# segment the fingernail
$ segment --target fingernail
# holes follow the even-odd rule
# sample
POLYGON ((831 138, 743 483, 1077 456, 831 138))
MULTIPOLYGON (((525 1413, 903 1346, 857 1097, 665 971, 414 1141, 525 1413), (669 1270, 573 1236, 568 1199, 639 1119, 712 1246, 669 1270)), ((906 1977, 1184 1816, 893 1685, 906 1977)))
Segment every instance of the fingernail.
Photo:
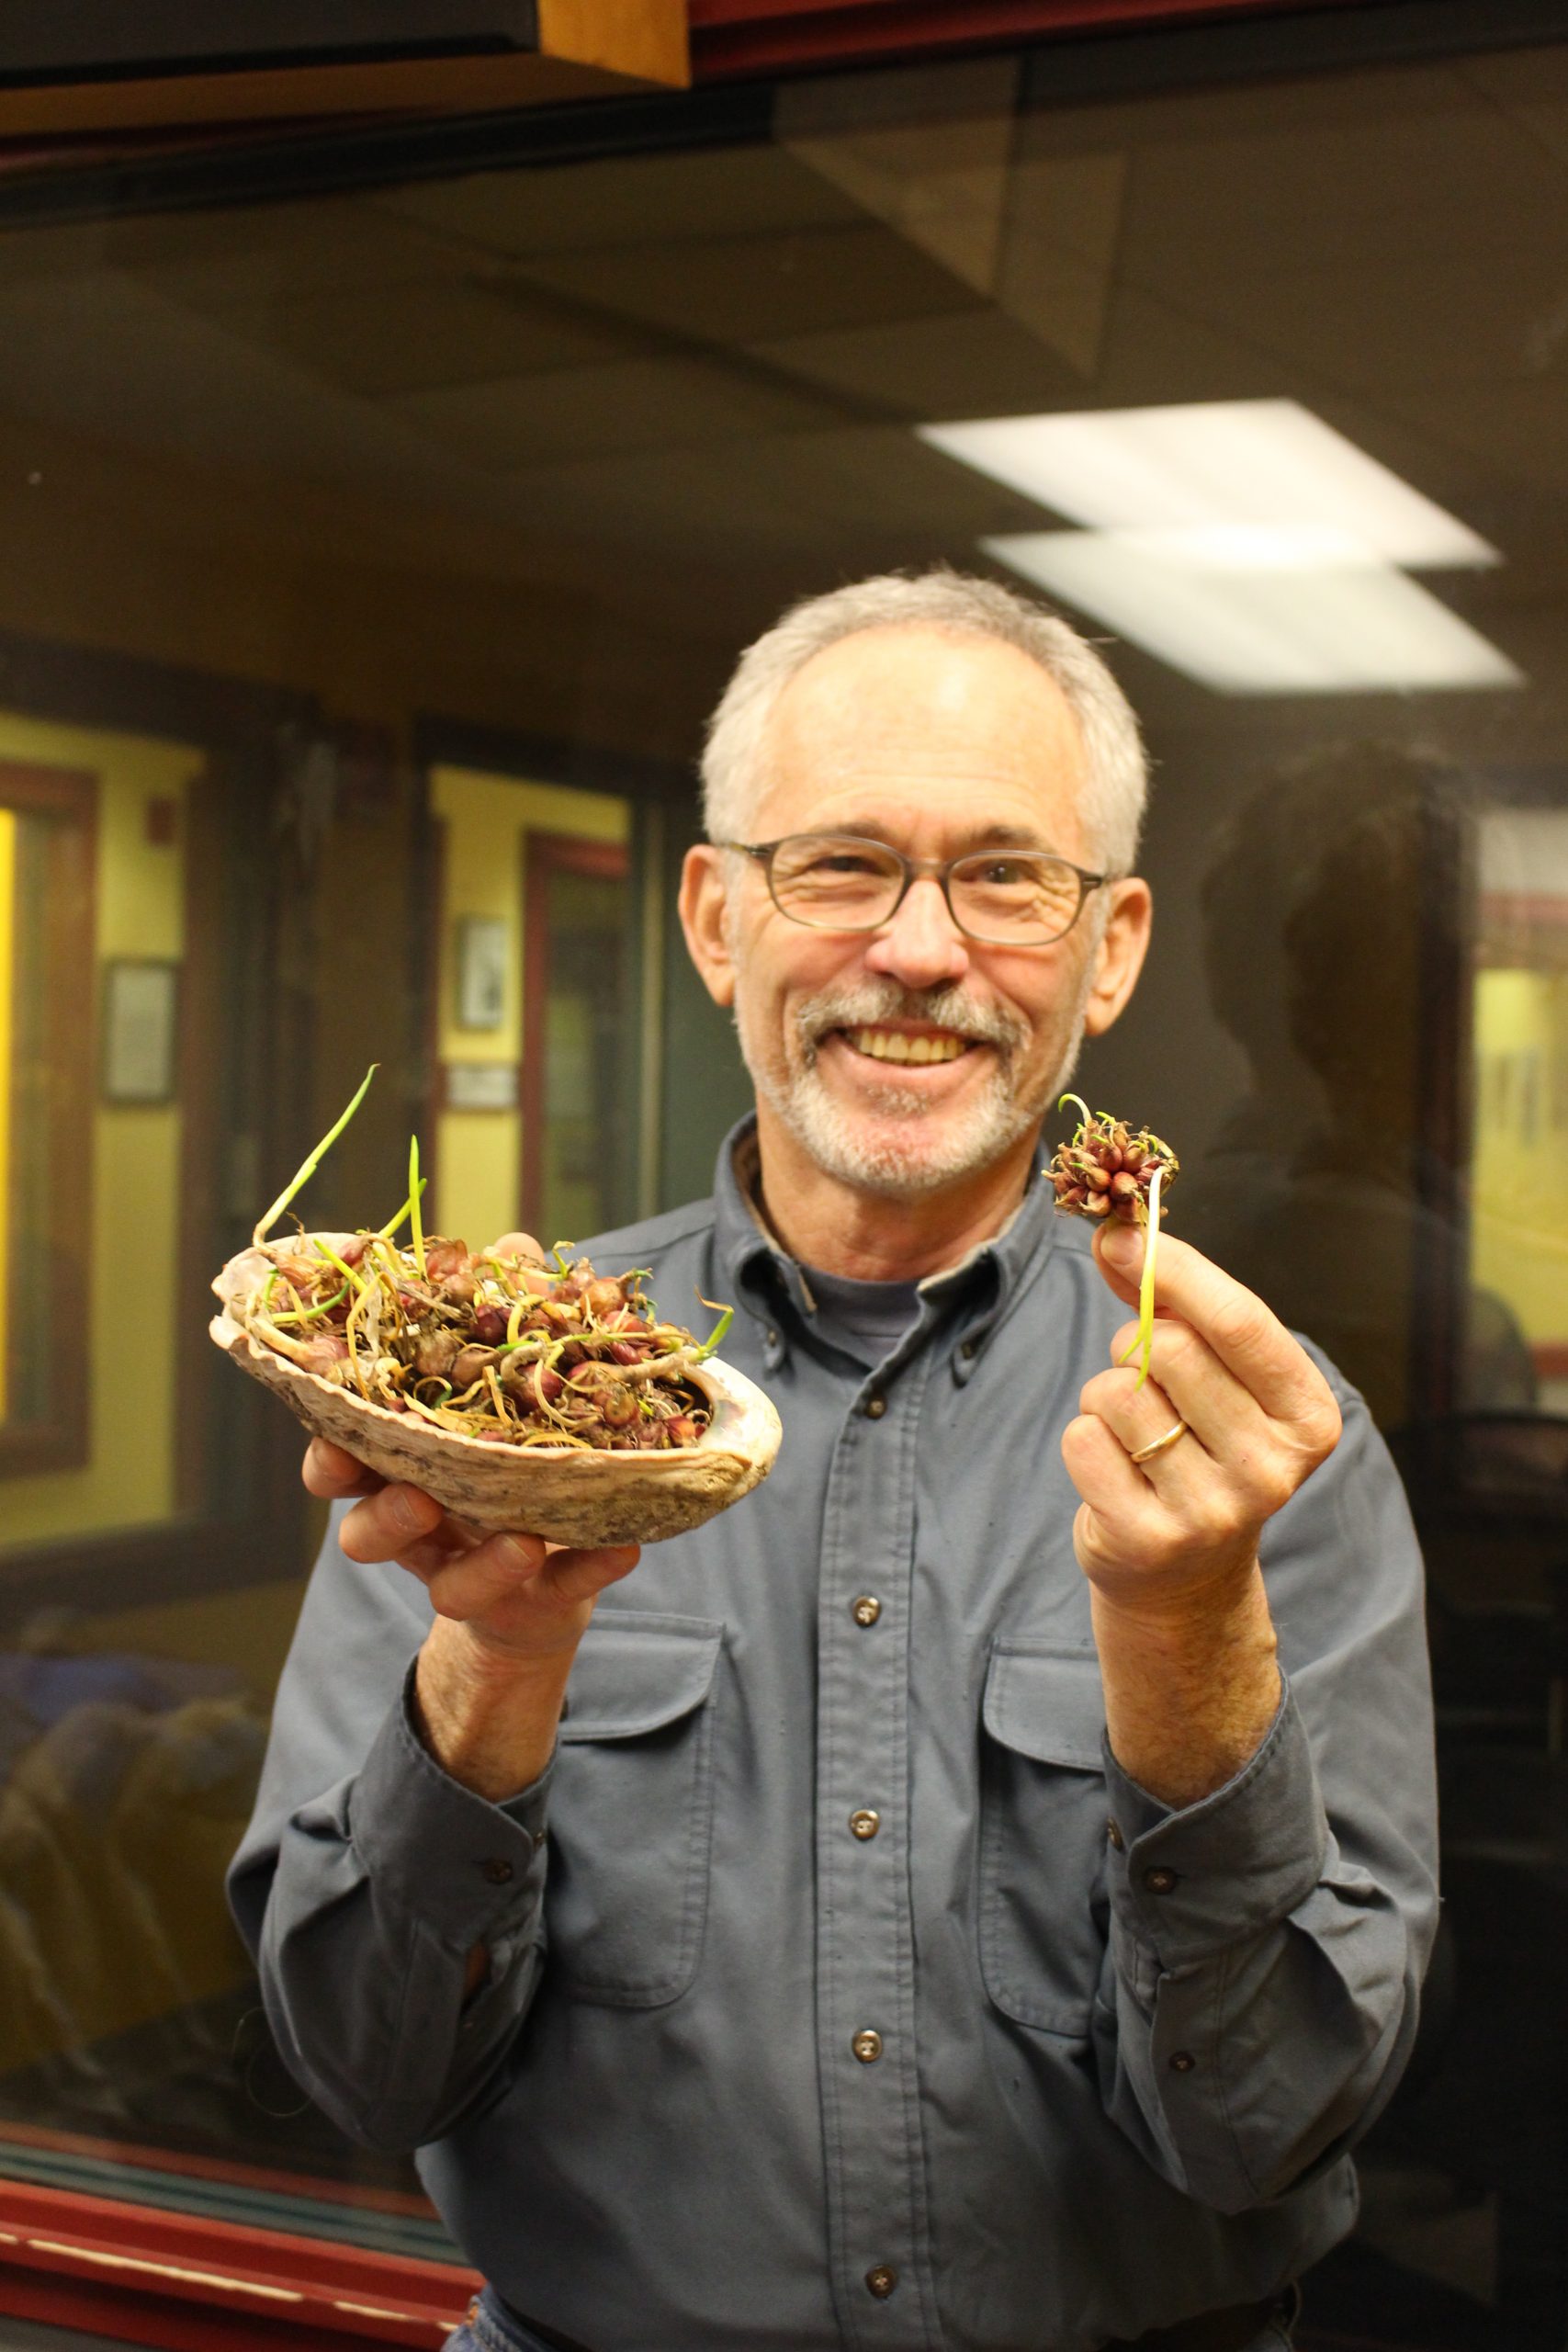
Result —
POLYGON ((502 1534, 496 1539, 496 1546, 501 1565, 514 1574, 530 1575, 536 1572, 540 1563, 536 1546, 526 1538, 510 1534, 502 1534))
POLYGON ((1126 1226, 1119 1226, 1105 1233, 1100 1244, 1102 1253, 1111 1263, 1121 1269, 1129 1270, 1141 1266, 1144 1253, 1144 1239, 1142 1234, 1126 1226))

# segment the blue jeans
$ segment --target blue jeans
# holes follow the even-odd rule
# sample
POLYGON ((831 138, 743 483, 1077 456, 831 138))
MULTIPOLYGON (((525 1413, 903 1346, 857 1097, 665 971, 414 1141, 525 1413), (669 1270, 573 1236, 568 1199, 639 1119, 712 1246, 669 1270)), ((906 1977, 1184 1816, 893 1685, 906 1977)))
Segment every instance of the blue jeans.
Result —
POLYGON ((446 2352, 548 2352, 541 2340, 505 2310, 492 2290, 487 2286, 469 2307, 463 2324, 447 2339, 446 2352))

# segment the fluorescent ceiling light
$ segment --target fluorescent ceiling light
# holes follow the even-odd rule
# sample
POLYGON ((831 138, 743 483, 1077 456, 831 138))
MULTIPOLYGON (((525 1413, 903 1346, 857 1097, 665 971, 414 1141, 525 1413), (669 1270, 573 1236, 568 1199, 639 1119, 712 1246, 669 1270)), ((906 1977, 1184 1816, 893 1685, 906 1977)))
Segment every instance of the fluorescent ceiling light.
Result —
POLYGON ((1281 399, 1181 404, 1111 411, 1054 413, 917 426, 919 437, 956 459, 1083 525, 1111 530, 1157 530, 1215 526, 1332 533, 1364 548, 1366 559, 1409 566, 1486 566, 1500 560, 1484 540, 1297 402, 1281 399))
POLYGON ((1273 562, 1215 560, 1215 542, 1206 534, 1081 531, 999 536, 980 542, 987 553, 1193 678, 1223 693, 1254 695, 1430 690, 1517 686, 1524 677, 1510 661, 1427 591, 1398 571, 1357 553, 1325 561, 1323 540, 1310 563, 1294 560, 1303 543, 1280 534, 1273 562))

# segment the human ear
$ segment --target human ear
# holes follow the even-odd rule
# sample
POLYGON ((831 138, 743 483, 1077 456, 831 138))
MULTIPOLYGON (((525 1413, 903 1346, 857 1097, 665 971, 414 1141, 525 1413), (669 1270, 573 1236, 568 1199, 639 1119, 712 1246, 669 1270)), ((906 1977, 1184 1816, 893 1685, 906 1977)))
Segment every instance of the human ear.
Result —
POLYGON ((735 975, 727 920, 728 898, 721 852, 710 842, 699 842, 687 851, 683 863, 678 909, 689 953, 713 1001, 722 1008, 731 1006, 735 992, 735 975))
POLYGON ((1152 893, 1144 879, 1134 876, 1106 886, 1111 894, 1111 911, 1094 955, 1093 974, 1085 1010, 1085 1032, 1090 1038, 1101 1035, 1114 1023, 1134 990, 1146 954, 1152 927, 1152 893))

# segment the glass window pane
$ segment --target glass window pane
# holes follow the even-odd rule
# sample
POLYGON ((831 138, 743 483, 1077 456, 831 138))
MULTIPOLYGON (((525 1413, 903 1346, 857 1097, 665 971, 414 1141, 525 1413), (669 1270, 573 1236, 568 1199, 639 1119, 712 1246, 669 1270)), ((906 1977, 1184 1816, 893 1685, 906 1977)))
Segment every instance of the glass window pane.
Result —
POLYGON ((1367 2147, 1361 2233, 1324 2271, 1315 2324, 1380 2345, 1561 2342, 1562 2158, 1540 2053, 1561 2007, 1568 1345, 1568 801, 1558 718, 1568 656, 1568 395, 1561 232, 1568 47, 1486 44, 1414 0, 1415 62, 1312 63, 1283 17, 1273 50, 1141 35, 789 80, 718 137, 716 116, 585 117, 554 156, 409 131, 347 190, 280 150, 261 203, 197 157, 175 179, 29 181, 0 209, 0 2171, 436 2256, 450 2250, 408 2164, 353 2148, 289 2084, 221 1897, 322 1516, 300 1496, 294 1425, 209 1346, 209 1280, 376 1062, 365 1106, 294 1206, 307 1228, 380 1225, 397 1210, 418 1133, 431 1231, 573 1241, 707 1189, 714 1150, 750 1093, 728 1021, 688 971, 672 910, 704 721, 738 652, 797 596, 871 572, 944 562, 1044 594, 1109 651, 1147 731, 1157 779, 1142 860, 1159 910, 1149 964, 1124 1019, 1086 1054, 1081 1084, 1171 1139, 1184 1165, 1170 1219, 1339 1363, 1393 1446, 1431 1561, 1450 1920, 1416 2069, 1367 2147))

